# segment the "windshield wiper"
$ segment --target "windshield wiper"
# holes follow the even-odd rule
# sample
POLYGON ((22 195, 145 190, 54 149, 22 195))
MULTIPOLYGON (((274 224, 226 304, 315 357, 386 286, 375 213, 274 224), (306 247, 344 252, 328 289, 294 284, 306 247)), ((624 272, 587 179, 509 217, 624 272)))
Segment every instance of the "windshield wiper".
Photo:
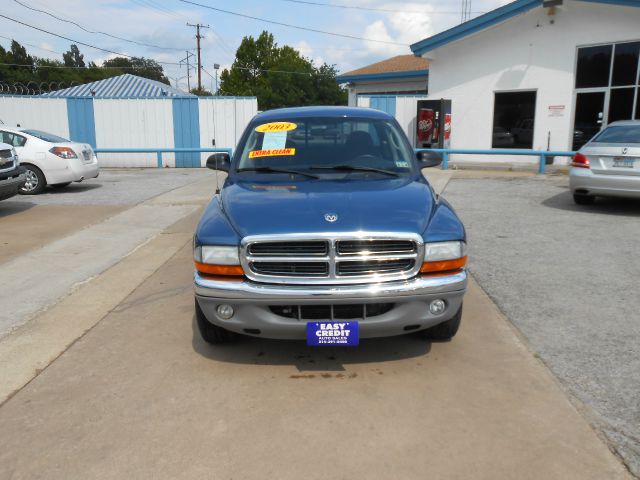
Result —
POLYGON ((298 175, 306 176, 310 178, 319 179, 320 177, 316 175, 309 173, 293 170, 276 168, 265 166, 264 167, 246 168, 237 169, 236 172, 247 172, 270 173, 282 173, 298 175))
POLYGON ((398 177, 399 175, 398 173, 388 170, 371 167, 367 167, 346 165, 337 165, 333 166, 311 166, 310 169, 324 170, 347 171, 354 171, 373 172, 398 177))

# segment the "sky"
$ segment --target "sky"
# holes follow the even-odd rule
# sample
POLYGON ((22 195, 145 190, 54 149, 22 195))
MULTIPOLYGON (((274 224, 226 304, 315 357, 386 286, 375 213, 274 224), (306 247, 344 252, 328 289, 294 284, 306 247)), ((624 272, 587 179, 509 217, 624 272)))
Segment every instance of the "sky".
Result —
MULTIPOLYGON (((61 53, 68 50, 72 42, 20 24, 16 21, 80 42, 114 52, 135 56, 143 56, 161 62, 172 84, 187 89, 187 66, 179 64, 190 49, 195 54, 195 29, 186 23, 209 25, 200 32, 205 36, 202 40, 203 88, 214 88, 215 63, 222 69, 232 64, 237 47, 245 36, 257 36, 264 30, 271 32, 279 45, 290 45, 317 64, 326 63, 335 65, 341 74, 399 54, 410 54, 409 45, 460 23, 463 0, 398 1, 384 0, 35 0, 1 0, 0 14, 12 19, 0 18, 0 44, 7 49, 12 38, 25 45, 29 53, 41 57, 62 59, 61 53), (211 9, 206 6, 295 26, 361 38, 352 39, 273 24, 211 9), (129 41, 119 39, 99 33, 90 33, 64 20, 72 21, 89 31, 106 33, 129 41), (57 19, 35 9, 55 15, 57 19)), ((471 19, 505 4, 510 0, 470 0, 471 19)), ((79 44, 86 61, 100 62, 118 55, 79 44)))

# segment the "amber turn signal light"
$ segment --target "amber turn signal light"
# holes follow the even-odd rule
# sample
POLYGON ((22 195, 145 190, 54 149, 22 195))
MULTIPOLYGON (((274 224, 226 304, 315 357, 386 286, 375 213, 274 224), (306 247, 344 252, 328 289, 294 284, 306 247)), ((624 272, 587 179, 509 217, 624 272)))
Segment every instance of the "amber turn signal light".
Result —
POLYGON ((241 266, 220 265, 208 264, 197 262, 195 262, 195 266, 198 271, 203 274, 210 276, 244 276, 244 272, 241 266))
POLYGON ((459 270, 465 266, 467 261, 467 256, 452 260, 434 261, 428 262, 424 262, 421 268, 420 272, 428 274, 431 273, 436 273, 454 271, 459 270))

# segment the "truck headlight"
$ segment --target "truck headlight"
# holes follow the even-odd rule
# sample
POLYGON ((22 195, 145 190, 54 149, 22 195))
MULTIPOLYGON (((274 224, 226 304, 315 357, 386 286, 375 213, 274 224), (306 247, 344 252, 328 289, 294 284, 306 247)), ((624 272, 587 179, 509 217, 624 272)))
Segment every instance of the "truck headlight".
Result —
POLYGON ((465 266, 467 261, 466 250, 466 243, 461 241, 449 241, 445 242, 426 243, 424 261, 420 271, 427 274, 437 273, 452 272, 459 270, 465 266))
POLYGON ((199 273, 210 276, 239 277, 244 275, 244 271, 240 265, 239 258, 238 247, 234 246, 196 246, 194 249, 194 258, 195 266, 199 273))

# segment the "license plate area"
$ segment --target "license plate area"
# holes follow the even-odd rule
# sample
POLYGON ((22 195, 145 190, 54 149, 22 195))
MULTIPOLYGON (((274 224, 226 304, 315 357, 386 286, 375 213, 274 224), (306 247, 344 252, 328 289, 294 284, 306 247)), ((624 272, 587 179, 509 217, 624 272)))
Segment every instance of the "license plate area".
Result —
POLYGON ((359 342, 359 321, 316 321, 314 322, 307 322, 306 328, 307 338, 307 345, 312 346, 358 346, 359 342))
POLYGON ((611 165, 612 168, 632 168, 630 169, 636 168, 639 162, 637 158, 633 157, 613 157, 611 165))

